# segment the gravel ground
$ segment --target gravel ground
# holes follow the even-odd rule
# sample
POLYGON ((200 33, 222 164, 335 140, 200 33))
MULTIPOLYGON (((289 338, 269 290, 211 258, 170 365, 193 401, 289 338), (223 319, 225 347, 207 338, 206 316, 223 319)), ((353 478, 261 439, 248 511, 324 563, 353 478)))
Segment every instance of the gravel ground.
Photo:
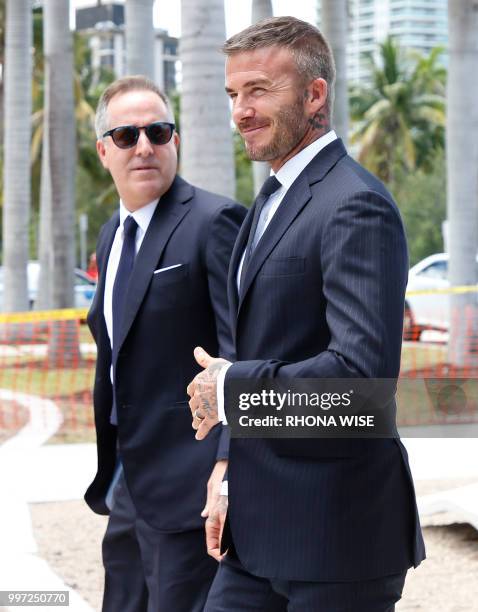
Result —
MULTIPOLYGON (((478 612, 478 533, 470 525, 453 522, 458 518, 450 514, 428 518, 423 529, 427 550, 427 559, 417 570, 409 572, 402 601, 397 607, 397 612, 478 612), (444 526, 434 526, 436 522, 451 523, 444 526)), ((83 501, 34 504, 30 506, 34 530, 41 555, 62 578, 68 586, 75 589, 97 610, 101 610, 102 585, 101 542, 106 526, 106 518, 95 515, 87 508, 83 501)), ((456 486, 463 486, 471 481, 429 482, 418 483, 417 490, 421 495, 456 486)))
POLYGON ((52 569, 62 578, 66 585, 74 589, 97 610, 101 609, 103 578, 101 555, 101 543, 106 527, 107 517, 94 514, 86 505, 84 500, 67 502, 30 504, 30 508, 35 538, 39 549, 39 555, 47 561, 52 569))

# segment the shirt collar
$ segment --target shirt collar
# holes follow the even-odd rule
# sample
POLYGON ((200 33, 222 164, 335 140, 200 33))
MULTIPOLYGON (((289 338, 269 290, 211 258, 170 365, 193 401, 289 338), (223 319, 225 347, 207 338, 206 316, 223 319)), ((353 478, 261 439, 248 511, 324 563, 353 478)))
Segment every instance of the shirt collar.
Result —
MULTIPOLYGON (((280 168, 276 174, 277 178, 283 186, 287 189, 291 186, 299 175, 318 153, 330 143, 338 138, 334 130, 331 130, 310 144, 290 159, 280 168)), ((274 175, 273 170, 270 175, 274 175)))
POLYGON ((127 216, 132 216, 138 225, 141 229, 143 233, 146 233, 148 227, 157 205, 160 200, 156 199, 151 202, 133 212, 128 211, 120 199, 120 224, 122 227, 127 216))

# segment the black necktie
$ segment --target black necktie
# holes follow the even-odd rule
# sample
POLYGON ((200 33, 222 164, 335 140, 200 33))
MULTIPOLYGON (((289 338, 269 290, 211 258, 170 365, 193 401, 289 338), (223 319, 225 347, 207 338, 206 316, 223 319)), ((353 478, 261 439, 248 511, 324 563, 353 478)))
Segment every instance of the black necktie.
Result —
POLYGON ((264 183, 254 202, 254 212, 253 219, 246 247, 244 260, 241 273, 240 285, 242 285, 245 275, 248 266, 253 252, 258 240, 255 239, 259 221, 263 207, 271 195, 277 191, 282 185, 278 179, 272 174, 264 183))
MULTIPOLYGON (((113 343, 113 368, 116 361, 120 328, 125 304, 126 291, 134 264, 136 249, 136 232, 138 225, 132 216, 128 216, 124 222, 123 227, 123 244, 121 254, 113 287, 112 296, 113 343)), ((113 393, 113 405, 110 422, 117 425, 117 415, 115 398, 113 393)))

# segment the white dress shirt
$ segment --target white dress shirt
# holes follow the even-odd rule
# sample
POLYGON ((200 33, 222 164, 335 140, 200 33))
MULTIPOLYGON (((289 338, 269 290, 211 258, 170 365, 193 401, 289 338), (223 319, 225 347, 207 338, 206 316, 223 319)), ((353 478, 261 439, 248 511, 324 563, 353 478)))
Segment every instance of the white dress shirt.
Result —
MULTIPOLYGON (((121 200, 119 205, 120 219, 120 223, 116 231, 108 260, 106 274, 104 294, 104 304, 103 311, 107 330, 111 347, 113 346, 113 323, 112 304, 113 288, 123 246, 124 232, 124 222, 128 216, 132 216, 135 220, 138 226, 136 231, 135 244, 135 254, 137 254, 140 248, 146 232, 159 200, 157 199, 133 212, 128 211, 121 200)), ((116 467, 105 498, 106 505, 111 512, 114 501, 114 490, 122 473, 122 463, 119 463, 116 467)), ((114 385, 113 368, 112 363, 110 369, 110 378, 114 385)))
MULTIPOLYGON (((108 260, 106 274, 104 296, 104 316, 111 347, 113 346, 113 324, 112 305, 113 287, 120 259, 123 244, 124 230, 124 222, 128 216, 132 216, 138 225, 136 233, 136 240, 135 247, 137 255, 140 248, 151 219, 158 203, 157 199, 133 212, 129 212, 120 200, 120 223, 116 231, 108 260)), ((110 374, 113 383, 113 373, 111 365, 110 374)))
MULTIPOLYGON (((261 236, 264 234, 267 228, 289 189, 301 173, 317 154, 330 143, 337 139, 336 131, 332 130, 319 138, 303 149, 285 163, 275 174, 282 186, 270 196, 264 205, 263 211, 267 216, 262 232, 261 236)), ((219 420, 227 424, 224 405, 224 386, 225 376, 228 369, 232 364, 228 364, 221 369, 218 375, 217 382, 217 393, 218 415, 219 420)), ((237 289, 239 290, 242 269, 245 256, 245 250, 240 261, 236 276, 237 289)), ((274 175, 273 170, 270 175, 274 175)))

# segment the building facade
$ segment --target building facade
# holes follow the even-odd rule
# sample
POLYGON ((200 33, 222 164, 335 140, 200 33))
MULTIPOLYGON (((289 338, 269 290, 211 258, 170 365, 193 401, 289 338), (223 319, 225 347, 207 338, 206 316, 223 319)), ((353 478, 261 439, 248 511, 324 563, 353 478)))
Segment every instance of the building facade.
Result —
MULTIPOLYGON (((368 56, 378 54, 378 46, 387 36, 391 36, 405 49, 418 51, 426 56, 435 46, 447 47, 448 35, 447 0, 349 0, 349 37, 347 43, 347 75, 350 82, 370 82, 370 65, 368 56)), ((318 22, 320 28, 320 2, 318 2, 318 22)), ((446 63, 446 51, 441 60, 446 63)))
MULTIPOLYGON (((87 36, 92 53, 92 67, 97 69, 104 67, 113 71, 116 78, 126 75, 125 31, 124 27, 125 19, 124 2, 105 2, 101 4, 91 1, 89 6, 85 6, 88 2, 83 1, 83 6, 76 9, 75 16, 76 30, 87 36)), ((155 83, 168 94, 177 89, 178 39, 170 36, 165 30, 155 29, 155 83)))

